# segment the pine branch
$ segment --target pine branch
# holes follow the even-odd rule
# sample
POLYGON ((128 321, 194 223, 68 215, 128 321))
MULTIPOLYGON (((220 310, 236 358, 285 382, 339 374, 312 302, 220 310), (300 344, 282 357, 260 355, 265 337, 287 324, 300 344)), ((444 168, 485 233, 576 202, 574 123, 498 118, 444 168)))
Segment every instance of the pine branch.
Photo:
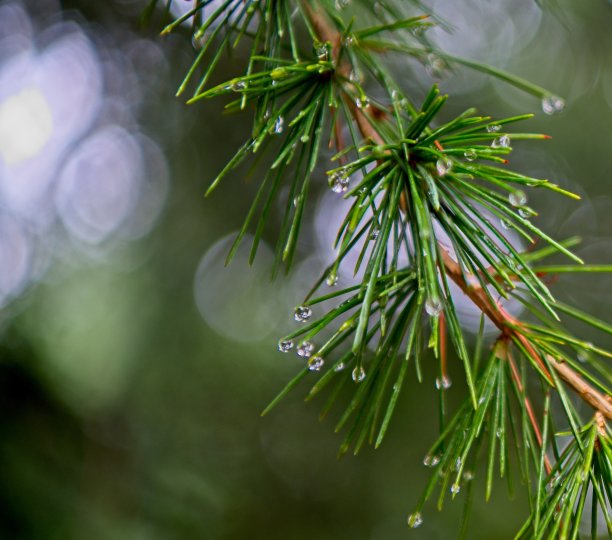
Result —
MULTIPOLYGON (((454 261, 443 245, 439 247, 446 273, 461 289, 501 331, 505 335, 509 334, 523 343, 529 349, 532 360, 546 373, 546 368, 535 351, 531 350, 529 344, 525 339, 519 322, 506 312, 500 305, 493 303, 488 295, 484 292, 482 288, 468 283, 458 263, 454 261)), ((549 356, 548 361, 559 374, 585 401, 608 419, 612 419, 612 403, 599 392, 586 383, 570 366, 549 356)), ((332 43, 333 64, 336 63, 338 75, 345 75, 350 72, 351 67, 349 63, 340 60, 340 46, 342 37, 327 20, 323 9, 314 9, 308 0, 302 0, 301 5, 317 32, 321 41, 332 43)), ((373 105, 369 105, 363 108, 359 108, 345 95, 346 102, 363 137, 376 145, 385 146, 385 141, 369 117, 370 113, 379 120, 384 119, 385 114, 379 110, 374 111, 373 105)), ((407 205, 404 198, 403 206, 407 205)))
MULTIPOLYGON (((541 188, 575 199, 579 198, 546 180, 521 175, 506 167, 511 141, 548 139, 547 134, 511 133, 506 129, 532 116, 524 115, 498 120, 476 115, 473 108, 447 122, 435 122, 447 98, 434 85, 419 107, 409 100, 380 61, 385 54, 400 54, 438 65, 453 63, 488 73, 542 99, 546 111, 560 110, 564 102, 543 88, 499 70, 437 50, 422 34, 437 19, 433 16, 402 17, 388 2, 382 2, 375 24, 360 29, 353 19, 347 25, 327 1, 296 0, 293 16, 285 0, 225 0, 206 18, 203 10, 211 1, 199 2, 191 15, 200 15, 193 37, 209 36, 180 89, 184 91, 208 53, 212 55, 190 102, 223 95, 237 96, 227 107, 230 111, 254 110, 253 133, 211 185, 209 192, 236 166, 255 153, 272 155, 270 166, 227 260, 231 258, 259 211, 251 257, 255 256, 270 210, 284 180, 289 179, 289 193, 278 241, 276 266, 292 263, 309 190, 324 141, 337 151, 334 168, 328 171, 330 187, 353 202, 340 227, 335 244, 337 255, 295 312, 295 320, 305 324, 278 342, 281 353, 295 348, 307 364, 265 410, 265 414, 311 373, 319 374, 306 399, 332 388, 321 416, 328 413, 351 378, 356 387, 335 429, 348 431, 339 452, 358 451, 368 441, 378 447, 386 433, 413 358, 417 380, 423 380, 419 361, 425 348, 431 349, 438 365, 440 435, 423 463, 437 469, 407 524, 419 526, 422 507, 439 485, 438 508, 442 507, 449 490, 453 499, 473 477, 479 453, 486 450, 486 498, 490 498, 496 465, 510 483, 510 451, 514 448, 521 476, 529 492, 532 511, 518 537, 576 537, 588 490, 593 490, 592 506, 601 508, 610 532, 610 433, 607 423, 612 417, 610 368, 600 360, 612 354, 572 335, 561 326, 558 313, 573 317, 611 335, 612 326, 555 299, 547 286, 551 275, 572 272, 610 272, 611 266, 586 265, 570 250, 579 240, 556 241, 529 220, 538 214, 527 205, 526 188, 541 188), (224 48, 234 45, 246 36, 253 41, 246 74, 208 89, 207 84, 224 48), (482 313, 480 330, 473 352, 469 353, 449 284, 455 284, 482 313), (445 394, 450 384, 447 365, 450 346, 463 364, 468 397, 449 419, 445 394), (353 274, 362 273, 361 283, 315 296, 324 282, 333 286, 349 252, 358 254, 353 274), (551 405, 552 394, 558 396, 573 438, 567 450, 558 449, 551 405), (391 99, 391 106, 369 98, 362 86, 362 67, 391 99), (511 228, 533 247, 539 238, 548 246, 520 253, 502 231, 511 228), (499 335, 486 360, 482 361, 485 318, 498 328, 499 335), (513 317, 500 299, 517 299, 537 321, 513 317), (595 416, 584 425, 566 388, 593 408, 595 416), (301 50, 296 25, 300 19, 313 41, 313 53, 301 50), (552 253, 562 253, 577 265, 537 265, 552 253), (527 379, 535 369, 544 405, 527 390, 527 379), (315 319, 314 306, 336 304, 315 319), (220 40, 222 47, 212 53, 213 40, 220 40), (584 365, 575 360, 576 352, 588 360, 584 365), (355 176, 362 176, 357 185, 349 185, 355 176), (500 220, 501 230, 487 216, 500 220)), ((352 4, 371 9, 365 0, 352 4)))

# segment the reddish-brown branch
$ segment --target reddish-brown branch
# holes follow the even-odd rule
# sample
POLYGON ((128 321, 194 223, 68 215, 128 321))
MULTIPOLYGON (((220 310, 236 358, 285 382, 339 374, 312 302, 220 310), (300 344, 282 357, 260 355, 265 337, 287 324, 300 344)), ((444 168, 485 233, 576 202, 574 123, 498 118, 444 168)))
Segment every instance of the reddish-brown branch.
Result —
MULTIPOLYGON (((512 337, 518 340, 542 373, 552 382, 550 373, 539 354, 533 349, 519 321, 513 317, 499 305, 491 300, 480 286, 467 283, 460 266, 450 255, 446 249, 440 245, 441 260, 446 274, 499 329, 504 337, 512 337)), ((609 399, 590 385, 567 364, 547 355, 546 360, 559 376, 583 399, 607 419, 612 419, 612 404, 609 399)), ((308 0, 302 0, 302 7, 312 24, 320 40, 331 43, 333 59, 336 63, 336 72, 345 79, 350 72, 351 66, 345 61, 341 61, 341 36, 328 20, 322 11, 314 9, 308 0)), ((345 99, 352 116, 363 137, 378 145, 383 145, 385 142, 370 117, 375 116, 379 121, 381 114, 369 114, 375 111, 370 105, 359 109, 346 93, 345 99)), ((403 198, 400 202, 404 209, 408 206, 403 198)), ((534 414, 530 404, 529 409, 534 414)))
MULTIPOLYGON (((541 448, 543 444, 543 439, 536 416, 529 398, 524 388, 515 362, 510 353, 506 352, 506 360, 508 361, 511 371, 512 377, 520 393, 523 397, 526 411, 537 441, 541 448)), ((545 455, 545 467, 548 475, 550 473, 552 468, 548 456, 545 455)))

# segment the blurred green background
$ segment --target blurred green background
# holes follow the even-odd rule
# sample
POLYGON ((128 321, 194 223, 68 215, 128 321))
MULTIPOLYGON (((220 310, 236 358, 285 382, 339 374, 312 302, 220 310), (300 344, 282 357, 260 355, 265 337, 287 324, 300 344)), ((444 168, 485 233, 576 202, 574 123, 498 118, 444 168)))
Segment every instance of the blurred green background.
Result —
MULTIPOLYGON (((258 175, 234 174, 207 200, 202 196, 210 180, 241 143, 249 126, 249 115, 223 116, 221 101, 187 107, 173 95, 195 54, 186 31, 159 38, 162 12, 145 28, 138 23, 145 3, 137 0, 3 1, 0 10, 0 539, 342 539, 455 538, 463 503, 461 496, 439 513, 428 504, 422 527, 410 531, 405 522, 429 477, 421 462, 435 436, 437 403, 433 368, 422 385, 412 380, 403 393, 387 440, 377 452, 367 447, 358 457, 335 458, 341 436, 333 433, 333 419, 318 422, 318 404, 303 404, 303 386, 263 420, 259 413, 300 366, 299 359, 276 352, 277 338, 293 326, 291 313, 326 258, 312 222, 306 225, 300 249, 302 261, 291 275, 269 284, 272 248, 266 245, 252 269, 240 255, 227 271, 221 267, 230 236, 238 230, 255 190, 258 175)), ((518 145, 511 161, 521 171, 551 179, 583 196, 579 203, 546 194, 529 194, 540 226, 561 239, 579 233, 585 241, 577 251, 592 263, 612 260, 612 190, 610 179, 612 132, 612 5, 608 1, 439 1, 428 4, 457 26, 454 35, 435 30, 438 42, 447 50, 512 70, 567 98, 564 114, 547 117, 536 100, 472 72, 447 73, 441 87, 451 94, 447 116, 471 106, 493 116, 537 112, 527 129, 552 134, 552 142, 518 145)), ((528 510, 518 481, 511 501, 502 480, 486 505, 478 475, 469 539, 510 539, 528 510)), ((611 277, 562 278, 553 292, 608 321, 611 277)), ((422 66, 395 59, 397 72, 417 98, 431 82, 422 66)), ((217 80, 233 77, 244 63, 244 50, 221 64, 217 80)), ((311 201, 312 221, 321 214, 316 205, 328 195, 322 173, 311 201)), ((612 343, 575 324, 581 335, 610 348, 612 343)), ((460 402, 465 388, 456 383, 449 392, 452 403, 460 402)), ((461 381, 461 370, 453 364, 451 378, 461 381)))

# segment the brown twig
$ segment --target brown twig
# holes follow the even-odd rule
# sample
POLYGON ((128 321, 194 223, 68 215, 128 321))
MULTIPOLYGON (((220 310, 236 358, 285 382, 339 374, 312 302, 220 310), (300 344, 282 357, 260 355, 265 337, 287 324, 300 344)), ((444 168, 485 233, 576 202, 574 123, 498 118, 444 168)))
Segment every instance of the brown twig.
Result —
MULTIPOLYGON (((505 357, 510 367, 512 377, 519 391, 523 398, 526 411, 537 441, 540 447, 542 447, 543 439, 536 416, 529 398, 522 383, 515 361, 509 351, 506 351, 505 357)), ((552 467, 549 459, 547 455, 544 456, 547 474, 550 474, 552 467)))
MULTIPOLYGON (((512 337, 519 341, 528 353, 531 359, 552 384, 549 370, 538 353, 533 348, 527 338, 520 322, 503 309, 503 307, 492 301, 482 287, 467 283, 460 266, 441 244, 440 252, 446 275, 451 278, 470 299, 499 329, 504 336, 512 337)), ((556 372, 581 398, 606 418, 612 419, 612 404, 609 399, 590 385, 567 364, 547 355, 546 359, 548 363, 556 372)), ((320 40, 331 43, 333 60, 337 63, 335 71, 345 79, 352 68, 349 63, 341 59, 341 35, 327 19, 323 11, 314 9, 309 0, 302 0, 301 6, 311 22, 320 40)), ((378 145, 384 145, 385 142, 369 115, 371 105, 359 109, 346 93, 345 99, 353 118, 363 137, 378 145)), ((380 113, 375 116, 380 120, 380 113)))

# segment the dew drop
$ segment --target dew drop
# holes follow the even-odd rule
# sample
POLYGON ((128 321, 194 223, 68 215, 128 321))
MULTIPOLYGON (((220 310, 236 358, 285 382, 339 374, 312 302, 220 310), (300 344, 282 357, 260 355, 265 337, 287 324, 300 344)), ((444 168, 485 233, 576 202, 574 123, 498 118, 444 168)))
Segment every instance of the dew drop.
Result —
POLYGON ((510 204, 515 207, 525 205, 527 202, 527 197, 525 193, 521 190, 517 190, 510 193, 508 197, 510 204))
POLYGON ((370 236, 369 235, 370 240, 376 240, 378 237, 380 233, 380 229, 377 227, 371 231, 370 236))
POLYGON ((315 46, 315 53, 320 61, 324 61, 328 60, 329 53, 329 49, 327 44, 323 43, 316 43, 315 46))
POLYGON ((326 279, 326 284, 331 287, 336 285, 338 281, 338 277, 336 273, 334 272, 330 272, 326 279))
POLYGON ((503 217, 500 221, 501 227, 506 230, 509 230, 511 227, 511 223, 507 219, 503 219, 503 217))
POLYGON ((306 358, 309 358, 312 354, 314 350, 314 344, 308 341, 304 341, 298 346, 297 351, 296 350, 298 356, 306 358))
POLYGON ((447 67, 446 63, 443 59, 432 53, 427 56, 426 70, 430 77, 435 78, 441 78, 444 74, 447 67))
POLYGON ((450 159, 444 157, 439 159, 438 159, 436 163, 436 169, 438 173, 439 176, 443 176, 449 172, 452 169, 453 163, 450 159))
POLYGON ((332 191, 339 194, 346 192, 348 190, 350 183, 350 178, 345 174, 339 172, 335 172, 330 176, 329 181, 329 185, 332 191))
POLYGON ((294 314, 294 320, 298 322, 305 322, 312 316, 312 311, 310 307, 304 306, 300 306, 295 309, 294 314))
POLYGON ((370 102, 368 97, 366 96, 360 96, 362 97, 356 99, 355 102, 357 108, 362 109, 368 107, 370 102))
POLYGON ((473 472, 469 470, 465 470, 463 474, 463 479, 468 482, 474 479, 474 475, 475 476, 473 472))
POLYGON ((454 483, 451 487, 450 490, 453 495, 455 495, 459 493, 461 488, 459 484, 458 483, 454 483))
POLYGON ((366 373, 363 367, 362 366, 358 366, 353 369, 351 376, 354 382, 358 383, 362 382, 365 378, 366 377, 366 373))
POLYGON ((565 107, 565 102, 561 97, 550 95, 543 98, 541 104, 543 112, 548 115, 552 115, 563 111, 565 107))
POLYGON ((510 147, 510 137, 507 135, 503 135, 494 139, 491 145, 492 148, 506 148, 510 147))
POLYGON ((232 91, 237 92, 238 92, 245 89, 247 84, 242 81, 233 81, 230 87, 232 91))
POLYGON ((276 120, 273 128, 273 132, 276 134, 280 134, 283 132, 284 128, 284 118, 280 115, 276 120))
POLYGON ((322 368, 324 364, 324 359, 320 356, 314 356, 309 359, 307 364, 308 370, 313 371, 320 371, 322 368))
POLYGON ((518 214, 523 218, 528 219, 530 218, 532 214, 531 213, 528 209, 520 208, 519 207, 518 214))
POLYGON ((435 455, 430 455, 428 454, 423 460, 423 465, 427 467, 435 467, 440 461, 440 460, 439 456, 435 455))
POLYGON ((289 340, 280 340, 278 343, 278 349, 280 352, 287 353, 294 347, 294 345, 293 341, 289 340))
POLYGON ((441 377, 443 378, 436 378, 435 385, 438 390, 444 389, 448 389, 452 386, 452 382, 450 378, 446 376, 441 377))
POLYGON ((429 316, 434 317, 438 317, 442 310, 442 305, 439 299, 435 298, 428 298, 425 303, 425 310, 429 316))
POLYGON ((346 366, 345 366, 344 362, 339 362, 339 363, 335 365, 333 369, 334 369, 335 372, 339 372, 344 370, 346 366))
POLYGON ((588 354, 586 351, 582 350, 578 352, 577 357, 578 361, 582 363, 586 363, 588 360, 588 354))
POLYGON ((300 138, 300 139, 302 143, 306 143, 308 142, 310 138, 309 134, 303 134, 300 138))
POLYGON ((350 82, 355 83, 360 83, 363 81, 363 77, 362 73, 358 70, 356 69, 352 69, 349 75, 349 78, 350 82))
POLYGON ((496 431, 496 437, 499 439, 501 439, 504 433, 504 430, 502 428, 498 428, 496 431))
POLYGON ((464 152, 464 156, 468 161, 472 161, 476 160, 477 156, 477 155, 476 151, 472 149, 469 149, 464 152))
POLYGON ((419 512, 415 512, 408 517, 407 522, 409 527, 412 528, 416 528, 420 526, 423 522, 423 520, 422 516, 419 512))
POLYGON ((461 457, 458 457, 455 462, 455 470, 458 471, 459 471, 462 465, 462 461, 461 457))
POLYGON ((495 133, 501 130, 501 126, 497 124, 491 124, 486 127, 486 131, 489 133, 495 133))
POLYGON ((354 44, 355 40, 355 39, 352 35, 348 35, 343 37, 342 42, 345 47, 350 47, 354 44))
POLYGON ((335 5, 336 9, 340 10, 345 8, 349 5, 350 1, 351 0, 336 0, 335 3, 335 5))

